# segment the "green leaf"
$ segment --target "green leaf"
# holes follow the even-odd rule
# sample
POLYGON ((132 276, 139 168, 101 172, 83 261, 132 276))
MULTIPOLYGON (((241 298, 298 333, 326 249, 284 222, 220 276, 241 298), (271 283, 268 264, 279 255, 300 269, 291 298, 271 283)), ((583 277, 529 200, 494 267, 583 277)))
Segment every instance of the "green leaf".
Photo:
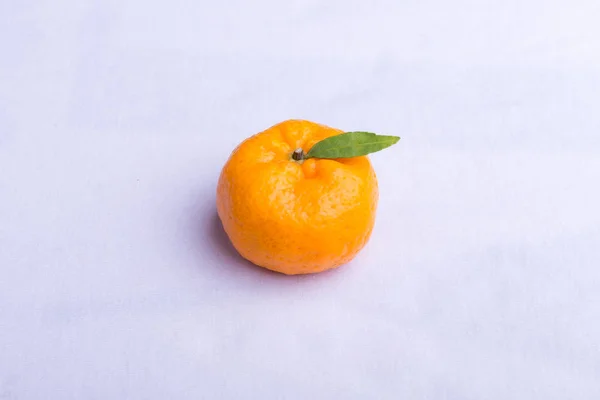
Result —
POLYGON ((347 132, 339 135, 333 136, 316 143, 305 156, 305 158, 325 158, 329 159, 340 158, 348 158, 362 156, 379 151, 391 146, 399 141, 401 137, 393 136, 386 136, 368 132, 347 132))

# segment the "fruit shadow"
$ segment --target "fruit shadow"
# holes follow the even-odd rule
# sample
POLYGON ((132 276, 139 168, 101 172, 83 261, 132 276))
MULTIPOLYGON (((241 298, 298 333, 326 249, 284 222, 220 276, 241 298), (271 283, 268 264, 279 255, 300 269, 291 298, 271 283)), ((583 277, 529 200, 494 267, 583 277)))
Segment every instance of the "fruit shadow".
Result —
POLYGON ((211 248, 221 256, 227 260, 227 264, 233 266, 246 274, 253 274, 259 276, 274 278, 284 277, 284 275, 256 266, 241 256, 234 247, 227 235, 224 229, 218 214, 214 212, 209 220, 205 237, 208 238, 211 248))

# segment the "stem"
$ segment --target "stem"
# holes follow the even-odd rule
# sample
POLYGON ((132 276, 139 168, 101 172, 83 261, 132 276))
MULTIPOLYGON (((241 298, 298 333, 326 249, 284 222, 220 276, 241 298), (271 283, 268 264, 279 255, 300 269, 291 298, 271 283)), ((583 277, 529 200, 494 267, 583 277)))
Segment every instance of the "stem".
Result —
POLYGON ((292 159, 296 161, 300 161, 304 160, 305 156, 304 152, 302 148, 297 148, 292 154, 292 159))

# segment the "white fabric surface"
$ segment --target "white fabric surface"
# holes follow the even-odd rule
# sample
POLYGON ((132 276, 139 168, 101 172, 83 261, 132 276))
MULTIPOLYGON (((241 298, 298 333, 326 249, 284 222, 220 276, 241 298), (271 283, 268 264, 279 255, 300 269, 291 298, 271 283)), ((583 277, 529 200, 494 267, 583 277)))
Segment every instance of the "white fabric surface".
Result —
POLYGON ((596 0, 401 1, 309 0, 282 1, 2 0, 0 8, 0 400, 68 399, 599 399, 600 392, 600 3, 596 0), (379 177, 381 197, 376 228, 369 245, 352 264, 328 274, 292 278, 262 271, 243 262, 232 251, 215 217, 215 180, 230 151, 244 138, 287 118, 305 118, 348 130, 366 130, 403 136, 399 145, 371 157, 379 177))

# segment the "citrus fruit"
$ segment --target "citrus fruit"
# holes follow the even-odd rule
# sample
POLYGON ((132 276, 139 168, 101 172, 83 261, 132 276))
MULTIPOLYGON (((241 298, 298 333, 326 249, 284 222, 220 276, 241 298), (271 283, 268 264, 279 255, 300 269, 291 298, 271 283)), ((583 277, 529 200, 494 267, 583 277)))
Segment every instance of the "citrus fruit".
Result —
POLYGON ((364 132, 345 133, 341 130, 304 120, 289 120, 273 126, 243 141, 232 153, 221 172, 217 188, 217 211, 225 231, 235 248, 244 258, 261 267, 289 275, 315 273, 338 267, 352 260, 368 241, 374 226, 378 197, 378 186, 376 175, 368 158, 364 155, 354 155, 377 151, 369 148, 379 138, 393 138, 394 143, 400 138, 380 136, 364 132))

